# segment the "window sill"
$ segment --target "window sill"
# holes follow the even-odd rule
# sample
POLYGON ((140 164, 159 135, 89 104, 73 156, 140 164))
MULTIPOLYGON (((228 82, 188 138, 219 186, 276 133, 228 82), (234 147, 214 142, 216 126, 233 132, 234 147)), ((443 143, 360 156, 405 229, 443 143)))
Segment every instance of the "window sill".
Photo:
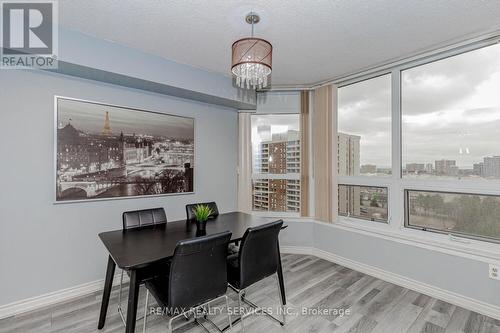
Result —
POLYGON ((252 211, 251 214, 256 216, 268 218, 285 218, 283 219, 290 218, 300 218, 300 214, 299 213, 285 212, 279 212, 261 211, 252 211))
POLYGON ((332 227, 355 232, 401 243, 437 251, 444 253, 472 259, 488 263, 492 263, 492 261, 496 261, 500 262, 500 244, 490 243, 472 239, 451 237, 446 235, 405 228, 404 227, 396 228, 388 224, 377 223, 351 218, 347 218, 340 216, 337 221, 331 224, 317 221, 314 222, 332 227))

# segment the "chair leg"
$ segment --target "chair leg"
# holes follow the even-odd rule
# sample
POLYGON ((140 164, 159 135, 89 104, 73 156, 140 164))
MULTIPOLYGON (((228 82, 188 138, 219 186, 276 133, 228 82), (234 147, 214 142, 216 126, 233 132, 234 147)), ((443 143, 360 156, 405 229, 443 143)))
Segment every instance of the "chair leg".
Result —
POLYGON ((244 332, 244 323, 243 318, 244 320, 244 315, 242 305, 242 298, 244 294, 244 290, 240 290, 238 293, 238 303, 240 315, 241 331, 242 332, 244 332))
POLYGON ((174 317, 170 319, 168 323, 168 333, 173 333, 172 326, 172 322, 175 317, 174 317))
MULTIPOLYGON (((245 294, 245 290, 238 290, 232 286, 230 284, 229 287, 238 293, 238 299, 240 310, 241 308, 241 302, 242 302, 250 306, 254 309, 256 309, 263 310, 263 309, 254 303, 247 299, 245 294)), ((263 311, 263 313, 280 324, 282 326, 286 325, 285 321, 286 309, 285 304, 282 303, 281 308, 282 313, 282 317, 283 319, 281 320, 275 317, 271 314, 266 311, 263 311)), ((280 295, 281 297, 281 292, 278 275, 276 273, 276 279, 278 286, 279 297, 280 295)), ((242 321, 242 329, 243 327, 243 315, 240 320, 242 321)))
POLYGON ((124 272, 125 271, 121 270, 120 284, 119 291, 119 299, 118 301, 120 307, 121 305, 121 300, 122 292, 122 288, 124 272))
POLYGON ((125 319, 123 314, 122 303, 122 289, 124 272, 125 271, 121 270, 120 284, 119 286, 118 305, 118 312, 124 325, 125 326, 126 326, 125 319))
POLYGON ((230 312, 229 307, 229 299, 226 294, 225 296, 224 294, 226 302, 227 315, 229 323, 229 332, 232 332, 232 321, 230 312))
POLYGON ((146 289, 146 296, 145 303, 144 314, 143 329, 143 333, 147 332, 146 331, 147 315, 148 306, 149 294, 149 290, 146 289))
MULTIPOLYGON (((283 327, 286 323, 286 307, 283 303, 281 307, 282 315, 282 323, 280 323, 283 327)), ((281 299, 280 285, 279 278, 278 274, 275 275, 276 279, 278 295, 278 299, 281 299)))
MULTIPOLYGON (((126 328, 126 321, 125 316, 123 312, 122 301, 122 297, 123 291, 122 293, 123 286, 124 270, 121 271, 119 290, 118 301, 118 312, 122 321, 123 324, 126 328)), ((144 318, 141 317, 136 319, 138 321, 144 318)))
MULTIPOLYGON (((203 311, 202 315, 205 321, 206 321, 212 325, 212 327, 216 329, 219 333, 223 333, 227 331, 227 330, 232 331, 232 323, 231 316, 229 310, 229 300, 226 294, 217 298, 211 300, 198 307, 198 308, 202 307, 201 308, 203 311), (210 303, 214 302, 223 298, 224 298, 226 303, 227 311, 228 311, 227 316, 229 323, 229 325, 221 329, 220 327, 219 327, 210 319, 206 315, 210 313, 210 303), (206 308, 204 307, 208 307, 208 311, 206 308)), ((196 323, 204 329, 207 333, 211 333, 211 331, 201 322, 196 319, 200 318, 196 316, 196 311, 195 313, 195 323, 196 323)))

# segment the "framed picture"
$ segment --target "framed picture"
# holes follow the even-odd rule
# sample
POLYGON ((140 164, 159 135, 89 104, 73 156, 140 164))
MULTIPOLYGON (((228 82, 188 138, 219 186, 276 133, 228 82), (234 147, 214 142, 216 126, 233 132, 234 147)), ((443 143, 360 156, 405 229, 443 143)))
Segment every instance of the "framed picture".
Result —
POLYGON ((56 96, 55 101, 55 162, 56 202, 81 201, 133 197, 193 193, 194 185, 194 119, 167 114, 56 96))

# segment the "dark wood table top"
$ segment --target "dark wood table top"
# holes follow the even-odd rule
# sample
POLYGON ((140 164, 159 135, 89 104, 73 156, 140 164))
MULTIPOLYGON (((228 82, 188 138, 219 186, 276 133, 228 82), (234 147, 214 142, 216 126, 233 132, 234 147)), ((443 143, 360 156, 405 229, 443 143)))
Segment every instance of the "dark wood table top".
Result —
MULTIPOLYGON (((157 225, 123 230, 118 230, 100 233, 99 236, 118 267, 126 270, 137 269, 141 268, 153 263, 162 261, 172 257, 178 241, 191 238, 197 237, 195 223, 188 222, 184 220, 157 225)), ((222 214, 215 218, 208 221, 206 227, 206 235, 214 234, 228 230, 232 232, 231 241, 236 241, 242 238, 247 228, 257 226, 277 219, 260 217, 240 212, 231 212, 222 214)))

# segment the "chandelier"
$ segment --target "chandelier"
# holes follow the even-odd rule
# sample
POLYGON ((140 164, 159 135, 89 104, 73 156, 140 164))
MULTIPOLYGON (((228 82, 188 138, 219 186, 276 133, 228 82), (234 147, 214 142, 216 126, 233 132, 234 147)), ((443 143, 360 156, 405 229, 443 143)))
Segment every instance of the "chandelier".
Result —
POLYGON ((266 87, 268 83, 268 77, 272 71, 272 45, 267 41, 263 39, 254 37, 254 25, 260 21, 260 17, 255 13, 252 12, 247 15, 245 19, 247 23, 251 24, 252 28, 252 32, 251 37, 240 39, 233 43, 232 48, 232 63, 231 70, 236 78, 236 85, 242 88, 253 89, 266 87))

